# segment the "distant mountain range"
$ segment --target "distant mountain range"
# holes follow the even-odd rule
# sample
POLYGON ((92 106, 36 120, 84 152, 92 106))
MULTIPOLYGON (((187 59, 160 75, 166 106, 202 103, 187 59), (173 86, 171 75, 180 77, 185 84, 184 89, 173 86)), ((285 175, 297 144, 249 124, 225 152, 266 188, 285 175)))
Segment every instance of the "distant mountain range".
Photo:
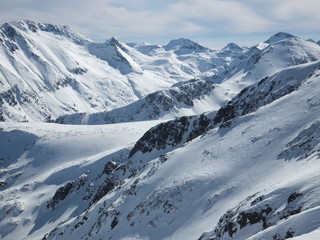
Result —
MULTIPOLYGON (((193 104, 179 105, 179 100, 175 100, 169 95, 174 107, 161 109, 157 112, 152 113, 152 109, 145 110, 148 116, 138 116, 134 113, 131 119, 157 119, 165 116, 170 117, 197 114, 201 111, 216 110, 244 87, 262 78, 286 67, 319 60, 320 47, 316 44, 285 33, 279 33, 264 42, 250 48, 242 48, 234 43, 229 44, 221 50, 212 50, 190 40, 182 38, 170 41, 166 46, 142 44, 131 44, 127 45, 114 38, 109 39, 104 43, 95 43, 77 33, 68 27, 37 23, 30 21, 16 21, 2 25, 0 30, 1 56, 2 60, 0 64, 1 74, 0 82, 2 86, 0 94, 1 102, 0 119, 4 121, 54 121, 59 117, 59 123, 63 117, 59 116, 72 114, 72 118, 78 123, 83 122, 80 116, 102 115, 108 112, 127 105, 137 101, 150 102, 149 94, 153 95, 157 91, 174 91, 175 84, 186 82, 186 87, 191 79, 206 81, 206 85, 213 84, 219 90, 219 94, 214 94, 210 91, 203 95, 191 96, 193 104), (241 74, 246 77, 246 81, 233 81, 233 76, 240 79, 241 74), (174 90, 167 90, 172 86, 174 90)), ((102 119, 106 118, 106 122, 113 122, 107 119, 121 119, 117 116, 100 117, 99 123, 103 123, 102 119)), ((180 91, 182 95, 188 94, 188 87, 184 90, 180 87, 180 91)), ((136 112, 140 112, 138 108, 123 111, 136 112)), ((130 120, 126 118, 120 121, 130 120)))

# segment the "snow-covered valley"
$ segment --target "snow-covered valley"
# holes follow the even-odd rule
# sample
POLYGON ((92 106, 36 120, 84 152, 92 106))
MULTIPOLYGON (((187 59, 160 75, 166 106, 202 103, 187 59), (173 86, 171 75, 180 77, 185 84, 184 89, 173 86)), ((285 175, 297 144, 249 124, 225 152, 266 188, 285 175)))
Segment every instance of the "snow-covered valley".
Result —
POLYGON ((320 45, 285 33, 278 33, 267 40, 250 48, 230 44, 220 50, 209 49, 187 39, 174 40, 165 45, 125 44, 112 37, 104 43, 95 43, 66 27, 22 21, 18 21, 2 26, 0 34, 1 51, 0 74, 0 119, 0 238, 5 240, 18 239, 114 239, 200 239, 204 240, 233 239, 319 239, 320 233, 320 45), (60 79, 72 79, 60 84, 60 79))

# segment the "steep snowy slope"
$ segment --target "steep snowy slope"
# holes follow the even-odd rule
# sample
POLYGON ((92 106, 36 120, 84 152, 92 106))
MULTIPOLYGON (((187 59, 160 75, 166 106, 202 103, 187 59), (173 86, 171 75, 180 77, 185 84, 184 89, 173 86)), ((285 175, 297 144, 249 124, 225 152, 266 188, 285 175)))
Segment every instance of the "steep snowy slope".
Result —
POLYGON ((92 181, 91 194, 95 193, 100 183, 93 181, 102 171, 107 161, 117 162, 122 160, 128 151, 127 147, 134 142, 149 128, 159 122, 145 122, 133 124, 120 124, 100 126, 82 127, 64 126, 51 124, 27 123, 20 124, 14 123, 0 123, 0 185, 1 189, 0 198, 0 239, 21 239, 29 235, 31 239, 38 239, 62 221, 79 214, 88 206, 89 201, 74 203, 70 202, 64 205, 63 209, 53 211, 57 204, 56 202, 49 203, 55 191, 66 183, 69 183, 69 189, 59 194, 61 199, 69 192, 79 190, 82 185, 92 181))
POLYGON ((100 126, 26 125, 2 123, 1 137, 3 152, 2 160, 5 165, 2 169, 1 184, 1 205, 6 206, 1 216, 1 236, 4 240, 23 236, 27 239, 103 239, 281 239, 304 234, 318 235, 320 226, 318 219, 320 211, 319 165, 320 139, 319 131, 320 111, 319 91, 320 87, 320 63, 316 62, 288 68, 258 82, 244 90, 218 111, 199 116, 185 117, 157 125, 143 134, 154 122, 147 122, 100 126), (20 146, 14 152, 10 146, 20 146), (128 146, 135 140, 135 145, 128 146))
POLYGON ((90 112, 99 110, 112 109, 126 104, 138 99, 128 78, 107 63, 88 53, 86 45, 91 43, 68 28, 69 27, 38 24, 28 21, 19 21, 1 26, 1 39, 0 54, 2 60, 0 64, 1 73, 0 78, 2 87, 0 95, 1 99, 1 118, 7 121, 42 121, 46 119, 55 118, 64 113, 81 111, 90 112))

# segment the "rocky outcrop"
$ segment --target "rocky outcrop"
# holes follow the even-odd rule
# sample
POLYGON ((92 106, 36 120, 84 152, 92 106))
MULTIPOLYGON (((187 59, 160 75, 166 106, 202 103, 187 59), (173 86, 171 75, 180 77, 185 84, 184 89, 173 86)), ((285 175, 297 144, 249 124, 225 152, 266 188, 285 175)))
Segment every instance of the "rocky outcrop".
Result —
POLYGON ((85 174, 84 174, 80 176, 80 177, 73 181, 68 182, 63 186, 59 188, 58 189, 55 193, 51 200, 48 202, 47 207, 47 208, 51 208, 53 209, 63 200, 71 193, 80 189, 85 183, 88 176, 85 174))
POLYGON ((278 155, 278 159, 282 159, 289 160, 294 157, 296 159, 298 155, 298 160, 306 159, 311 156, 315 154, 319 156, 320 154, 320 121, 317 121, 314 123, 309 127, 303 130, 291 141, 287 144, 286 145, 285 149, 278 155))
POLYGON ((191 140, 207 131, 210 127, 211 120, 209 116, 205 114, 199 116, 187 117, 182 117, 175 120, 160 124, 146 132, 138 141, 133 148, 129 154, 129 158, 139 151, 143 153, 154 151, 159 151, 167 148, 171 149, 176 148, 180 146, 184 143, 191 140))
POLYGON ((269 104, 296 90, 302 83, 305 80, 314 74, 319 67, 319 63, 315 63, 314 65, 309 66, 309 69, 301 74, 295 74, 300 71, 299 67, 286 70, 280 72, 271 77, 266 77, 262 79, 257 83, 245 88, 236 96, 224 106, 220 108, 217 112, 213 112, 209 114, 203 114, 199 116, 182 117, 175 120, 162 123, 147 131, 135 145, 131 151, 129 156, 132 157, 135 153, 139 151, 143 153, 150 152, 154 150, 162 150, 166 148, 171 149, 175 148, 201 135, 207 131, 215 127, 227 128, 231 126, 233 121, 239 117, 246 115, 255 111, 261 107, 269 104))
MULTIPOLYGON (((198 240, 220 240, 232 238, 237 239, 237 237, 244 239, 248 238, 259 232, 281 223, 285 220, 304 211, 308 210, 309 207, 304 205, 307 201, 305 200, 311 196, 307 196, 310 192, 307 193, 296 191, 289 194, 290 189, 283 189, 283 192, 276 191, 263 195, 254 194, 246 199, 234 208, 227 211, 220 219, 218 223, 212 232, 204 233, 198 240)), ((292 238, 295 234, 296 230, 291 227, 286 227, 276 233, 270 232, 270 239, 283 239, 292 238)))

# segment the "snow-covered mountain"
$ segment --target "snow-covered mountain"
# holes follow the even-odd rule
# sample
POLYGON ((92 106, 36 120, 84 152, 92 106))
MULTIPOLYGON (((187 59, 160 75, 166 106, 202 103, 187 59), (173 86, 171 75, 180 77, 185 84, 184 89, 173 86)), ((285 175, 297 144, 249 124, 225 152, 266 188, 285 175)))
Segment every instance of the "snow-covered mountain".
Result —
POLYGON ((26 239, 216 239, 283 239, 299 236, 304 239, 319 235, 320 192, 319 185, 319 155, 320 149, 319 118, 320 61, 287 68, 246 88, 220 109, 200 116, 186 117, 163 123, 149 121, 95 126, 74 126, 50 124, 1 123, 1 159, 3 167, 1 171, 1 216, 0 231, 2 239, 14 239, 22 236, 26 239))
POLYGON ((0 85, 0 214, 0 238, 5 240, 18 239, 33 240, 72 239, 199 239, 203 240, 236 239, 266 239, 279 240, 291 238, 303 240, 320 238, 320 163, 320 46, 312 41, 307 41, 286 33, 279 33, 250 48, 231 43, 220 50, 213 50, 187 39, 172 40, 167 45, 125 44, 114 38, 100 44, 89 40, 67 27, 23 21, 17 21, 2 25, 0 32, 0 85), (52 123, 55 119, 62 124, 52 123))
POLYGON ((153 56, 146 55, 114 38, 109 39, 104 43, 96 43, 89 40, 65 26, 37 23, 28 20, 6 23, 0 29, 0 54, 2 61, 0 62, 1 108, 0 119, 6 121, 46 121, 57 118, 61 115, 80 112, 91 113, 99 111, 109 111, 124 106, 158 90, 163 90, 178 82, 190 80, 202 74, 212 75, 215 70, 212 69, 211 58, 216 54, 211 50, 205 49, 201 52, 197 52, 197 58, 193 60, 194 56, 176 55, 173 50, 163 50, 153 56))
MULTIPOLYGON (((112 110, 95 113, 78 113, 60 116, 57 120, 58 123, 77 124, 98 124, 133 121, 142 121, 146 119, 172 119, 176 117, 196 115, 208 111, 217 110, 225 103, 246 87, 252 84, 256 83, 262 79, 270 77, 278 72, 291 66, 296 66, 303 63, 312 62, 320 59, 320 49, 317 44, 295 37, 289 34, 278 33, 266 41, 251 48, 241 48, 234 43, 230 43, 216 54, 216 58, 224 62, 225 66, 223 71, 212 76, 197 80, 179 82, 168 89, 154 92, 139 100, 124 107, 112 110)), ((178 44, 192 44, 183 40, 174 41, 164 47, 170 46, 175 49, 178 44)), ((185 54, 186 58, 191 58, 192 54, 185 54)), ((160 47, 157 47, 158 54, 160 54, 160 47)))
MULTIPOLYGON (((198 102, 193 109, 185 111, 175 110, 180 109, 179 102, 172 99, 173 104, 172 111, 157 113, 147 109, 148 115, 178 117, 184 114, 190 115, 199 113, 198 109, 205 111, 217 110, 222 104, 229 100, 243 88, 286 67, 307 62, 319 60, 320 49, 319 45, 285 33, 279 33, 262 43, 251 48, 242 48, 234 43, 229 44, 221 50, 212 50, 188 39, 181 38, 171 41, 166 45, 131 44, 127 45, 114 38, 109 39, 104 43, 96 43, 82 36, 66 26, 36 23, 24 20, 4 24, 0 30, 0 55, 2 60, 0 64, 0 82, 2 86, 0 94, 1 105, 0 120, 5 121, 51 121, 63 115, 71 114, 88 115, 99 112, 108 112, 127 105, 139 100, 141 104, 146 98, 157 91, 167 91, 172 86, 181 82, 187 82, 193 79, 206 79, 219 84, 219 93, 212 99, 212 94, 208 93, 206 98, 210 100, 210 108, 207 101, 198 102)), ((117 115, 110 118, 119 119, 117 115)), ((131 108, 129 112, 137 111, 131 108)), ((142 119, 138 116, 132 119, 142 119)))
POLYGON ((126 104, 138 99, 138 97, 129 81, 129 77, 124 76, 117 70, 104 61, 100 60, 95 56, 88 53, 87 46, 93 44, 88 40, 75 33, 67 27, 50 25, 38 24, 28 21, 20 21, 2 25, 1 30, 1 41, 0 54, 2 60, 0 64, 1 72, 1 117, 6 121, 42 121, 57 117, 64 113, 81 111, 90 112, 115 108, 126 104))

